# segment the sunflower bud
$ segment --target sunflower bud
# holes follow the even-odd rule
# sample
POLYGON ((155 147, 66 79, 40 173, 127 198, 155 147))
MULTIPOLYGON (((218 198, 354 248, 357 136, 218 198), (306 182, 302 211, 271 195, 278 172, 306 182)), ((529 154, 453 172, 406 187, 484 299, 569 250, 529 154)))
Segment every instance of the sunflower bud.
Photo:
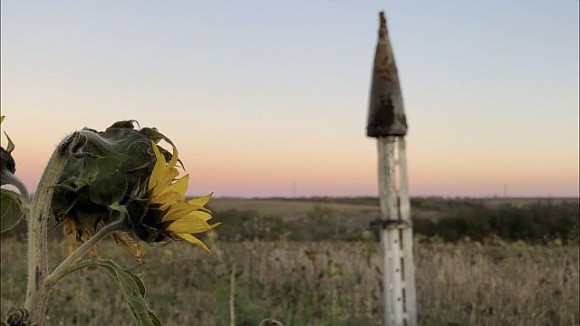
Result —
MULTIPOLYGON (((15 162, 10 152, 6 150, 2 147, 0 147, 0 169, 1 171, 5 171, 5 170, 12 174, 16 173, 15 172, 15 162)), ((4 180, 2 178, 1 182, 1 186, 2 185, 6 184, 4 180)))
MULTIPOLYGON (((12 155, 12 151, 16 148, 14 144, 8 135, 5 133, 8 143, 6 149, 2 146, 0 146, 0 185, 4 185, 9 184, 16 186, 24 197, 28 198, 28 193, 26 188, 21 181, 16 178, 15 174, 16 168, 16 164, 14 159, 12 155)), ((4 120, 5 116, 0 116, 0 123, 4 120)))
MULTIPOLYGON (((0 145, 0 186, 7 185, 13 185, 18 189, 19 193, 6 189, 0 189, 0 233, 12 228, 19 222, 24 214, 29 198, 28 190, 22 181, 15 175, 16 169, 16 164, 11 152, 16 148, 9 136, 5 133, 8 143, 6 149, 0 145)), ((0 116, 0 123, 4 120, 5 116, 0 116)))

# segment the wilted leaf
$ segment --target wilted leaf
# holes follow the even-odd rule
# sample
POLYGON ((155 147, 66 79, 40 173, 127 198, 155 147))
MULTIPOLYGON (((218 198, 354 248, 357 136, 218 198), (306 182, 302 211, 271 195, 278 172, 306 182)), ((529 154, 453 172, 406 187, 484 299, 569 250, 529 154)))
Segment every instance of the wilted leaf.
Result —
POLYGON ((3 232, 12 228, 18 224, 22 217, 24 213, 24 201, 22 197, 18 193, 5 189, 1 189, 0 196, 1 203, 0 204, 0 232, 3 232))
POLYGON ((63 234, 67 242, 67 256, 70 256, 78 248, 79 244, 77 237, 77 232, 76 225, 72 217, 68 217, 64 219, 63 226, 63 234))
POLYGON ((140 266, 142 263, 143 251, 141 247, 138 242, 133 239, 129 234, 125 233, 114 233, 113 236, 117 245, 121 247, 134 256, 140 266))

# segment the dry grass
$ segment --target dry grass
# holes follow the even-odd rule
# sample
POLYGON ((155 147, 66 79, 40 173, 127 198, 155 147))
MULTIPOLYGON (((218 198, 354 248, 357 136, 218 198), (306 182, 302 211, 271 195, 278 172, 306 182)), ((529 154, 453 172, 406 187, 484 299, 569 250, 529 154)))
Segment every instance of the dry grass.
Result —
MULTIPOLYGON (((269 317, 283 321, 287 325, 380 325, 380 294, 378 245, 373 242, 259 242, 213 243, 214 252, 211 257, 184 243, 176 243, 160 248, 147 247, 145 264, 138 268, 130 257, 108 242, 100 247, 101 255, 124 260, 126 266, 139 274, 148 286, 147 300, 166 325, 229 325, 230 268, 234 262, 239 271, 236 281, 236 319, 239 325, 256 325, 264 318, 269 317)), ((426 325, 579 325, 579 285, 578 247, 545 247, 499 243, 483 246, 476 243, 450 244, 418 243, 416 253, 418 310, 420 323, 426 325)), ((126 324, 132 317, 107 274, 98 270, 88 270, 65 278, 54 292, 54 302, 49 313, 49 325, 87 325, 126 324)), ((2 263, 1 306, 3 315, 11 305, 22 305, 25 285, 25 243, 14 238, 2 239, 2 263)), ((62 256, 62 250, 52 250, 53 260, 62 256)), ((61 244, 53 243, 52 248, 62 248, 61 244)))
POLYGON ((440 322, 454 321, 461 324, 494 325, 577 325, 579 320, 578 255, 578 247, 556 248, 527 246, 522 244, 517 244, 482 247, 465 245, 433 245, 418 251, 416 262, 418 266, 417 272, 419 309, 425 319, 440 322))

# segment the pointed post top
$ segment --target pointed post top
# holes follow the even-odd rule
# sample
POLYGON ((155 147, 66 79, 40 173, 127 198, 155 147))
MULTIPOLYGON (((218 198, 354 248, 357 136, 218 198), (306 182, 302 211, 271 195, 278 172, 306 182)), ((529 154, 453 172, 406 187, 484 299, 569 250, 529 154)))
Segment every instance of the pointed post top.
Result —
POLYGON ((371 137, 400 136, 404 136, 407 131, 407 125, 399 79, 393 53, 388 35, 388 31, 384 12, 379 12, 380 22, 378 40, 375 55, 372 78, 370 95, 367 125, 367 136, 371 137))
POLYGON ((379 41, 388 37, 387 31, 386 20, 384 12, 381 11, 379 14, 380 21, 379 34, 379 41))

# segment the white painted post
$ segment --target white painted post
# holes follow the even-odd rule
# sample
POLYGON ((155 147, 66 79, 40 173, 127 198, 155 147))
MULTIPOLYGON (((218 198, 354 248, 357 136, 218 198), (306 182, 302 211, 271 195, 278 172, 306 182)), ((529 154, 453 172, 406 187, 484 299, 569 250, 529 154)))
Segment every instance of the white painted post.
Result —
POLYGON ((407 126, 397 68, 388 34, 385 15, 381 11, 379 33, 373 69, 367 126, 367 136, 377 138, 378 146, 378 178, 381 220, 372 224, 380 226, 381 249, 383 258, 382 265, 382 281, 384 298, 383 309, 385 325, 400 325, 413 326, 417 325, 417 318, 413 250, 413 239, 407 178, 406 148, 404 138, 407 132, 407 126))
MULTIPOLYGON (((382 263, 382 268, 383 276, 382 280, 384 297, 383 308, 385 325, 403 325, 398 321, 402 322, 403 306, 400 259, 401 253, 398 236, 398 230, 383 227, 380 231, 380 235, 382 254, 383 258, 382 263)), ((382 220, 388 221, 398 219, 395 172, 395 154, 396 136, 378 137, 378 178, 381 215, 382 220)))
POLYGON ((403 279, 405 283, 405 308, 407 315, 407 325, 417 325, 416 297, 415 278, 415 272, 413 252, 414 245, 410 205, 410 200, 408 190, 407 168, 406 155, 406 145, 404 137, 398 137, 398 155, 399 177, 399 199, 400 219, 407 223, 408 227, 403 228, 401 232, 403 253, 403 279))
POLYGON ((380 231, 381 245, 383 259, 382 264, 383 279, 382 280, 384 300, 383 307, 385 325, 416 325, 416 308, 415 283, 413 257, 413 239, 410 218, 410 208, 407 187, 405 151, 404 137, 400 136, 378 137, 378 159, 379 195, 381 211, 381 218, 384 222, 380 231))

